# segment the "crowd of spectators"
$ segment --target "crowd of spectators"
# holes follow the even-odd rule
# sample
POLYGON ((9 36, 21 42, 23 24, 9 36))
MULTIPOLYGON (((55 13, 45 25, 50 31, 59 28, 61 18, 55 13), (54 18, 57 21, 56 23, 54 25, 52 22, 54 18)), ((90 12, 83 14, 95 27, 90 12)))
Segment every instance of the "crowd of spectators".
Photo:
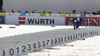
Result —
MULTIPOLYGON (((63 14, 76 14, 76 10, 73 10, 72 13, 70 13, 67 11, 63 14)), ((89 12, 84 11, 83 13, 80 11, 80 14, 90 14, 89 12)), ((96 14, 100 14, 100 11, 96 12, 91 13, 95 15, 96 14)), ((0 13, 6 13, 6 11, 4 10, 0 10, 0 13)), ((38 11, 32 11, 31 13, 37 13, 41 13, 38 11)), ((30 12, 27 10, 23 13, 30 13, 30 12)), ((51 10, 49 10, 48 13, 51 14, 52 14, 51 10)), ((46 13, 46 10, 43 10, 42 13, 46 13)), ((62 14, 61 10, 60 12, 59 10, 58 14, 62 14)), ((12 13, 15 13, 14 9, 13 11, 12 9, 12 13)), ((21 13, 21 10, 19 10, 18 13, 21 13)))
POLYGON ((0 10, 0 13, 6 13, 6 11, 4 10, 0 10))
POLYGON ((96 12, 91 13, 94 15, 100 15, 100 11, 98 11, 96 12))

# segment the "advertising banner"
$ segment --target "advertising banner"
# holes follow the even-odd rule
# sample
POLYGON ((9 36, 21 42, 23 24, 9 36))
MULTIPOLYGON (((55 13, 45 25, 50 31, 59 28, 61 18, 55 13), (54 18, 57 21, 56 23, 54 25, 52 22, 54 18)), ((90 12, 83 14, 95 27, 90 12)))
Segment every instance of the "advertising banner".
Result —
MULTIPOLYGON (((83 18, 85 22, 82 24, 85 26, 100 26, 100 17, 80 17, 83 18)), ((66 25, 70 25, 68 23, 71 18, 75 18, 73 17, 66 17, 66 25)))
POLYGON ((65 20, 66 22, 65 17, 50 17, 42 16, 38 17, 30 16, 6 16, 6 24, 15 24, 28 25, 65 25, 66 24, 65 20))
POLYGON ((0 16, 0 24, 5 24, 5 16, 0 16))

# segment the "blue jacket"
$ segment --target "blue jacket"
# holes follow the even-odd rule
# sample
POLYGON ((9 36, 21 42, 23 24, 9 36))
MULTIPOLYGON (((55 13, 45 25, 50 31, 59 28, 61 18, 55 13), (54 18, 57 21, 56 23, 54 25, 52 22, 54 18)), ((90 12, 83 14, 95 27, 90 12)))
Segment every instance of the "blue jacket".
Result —
POLYGON ((73 19, 69 21, 69 23, 73 22, 73 25, 78 25, 79 26, 83 24, 84 23, 84 19, 76 17, 74 18, 73 19))

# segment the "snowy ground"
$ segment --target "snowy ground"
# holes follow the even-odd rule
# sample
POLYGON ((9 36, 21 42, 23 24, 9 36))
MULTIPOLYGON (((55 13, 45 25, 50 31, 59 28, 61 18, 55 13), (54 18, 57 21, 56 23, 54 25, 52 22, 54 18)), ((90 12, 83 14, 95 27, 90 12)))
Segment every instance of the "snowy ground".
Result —
MULTIPOLYGON (((100 43, 99 45, 100 41, 100 36, 93 36, 95 37, 91 37, 84 39, 86 40, 78 40, 73 42, 67 43, 60 45, 50 48, 46 48, 41 51, 32 53, 30 53, 27 55, 22 55, 25 56, 100 56, 100 43)), ((6 36, 7 37, 8 36, 12 36, 20 34, 34 33, 37 32, 46 31, 50 30, 59 29, 72 28, 73 30, 73 26, 57 26, 53 27, 49 26, 32 26, 34 25, 29 26, 25 26, 21 25, 22 26, 7 25, 0 25, 2 28, 0 28, 0 38, 4 38, 6 36), (10 27, 16 27, 14 28, 8 28, 10 27)), ((79 28, 86 28, 83 26, 81 27, 79 28)))
MULTIPOLYGON (((37 26, 29 25, 31 26, 27 25, 22 25, 18 26, 12 25, 0 25, 2 28, 0 28, 0 37, 5 37, 12 36, 16 35, 21 34, 33 33, 37 32, 46 31, 57 29, 62 29, 69 28, 73 28, 73 26, 57 26, 53 27, 49 26, 37 26), (13 28, 8 28, 11 27, 13 28), (14 29, 14 27, 15 27, 15 28, 14 29)), ((82 27, 80 28, 85 28, 83 27, 82 27)))
POLYGON ((100 43, 99 39, 100 41, 100 36, 93 36, 95 37, 87 38, 84 40, 80 40, 73 42, 69 43, 65 43, 65 44, 54 47, 51 47, 55 49, 44 49, 43 51, 34 53, 30 53, 27 55, 24 56, 100 56, 100 44, 98 43, 100 43))

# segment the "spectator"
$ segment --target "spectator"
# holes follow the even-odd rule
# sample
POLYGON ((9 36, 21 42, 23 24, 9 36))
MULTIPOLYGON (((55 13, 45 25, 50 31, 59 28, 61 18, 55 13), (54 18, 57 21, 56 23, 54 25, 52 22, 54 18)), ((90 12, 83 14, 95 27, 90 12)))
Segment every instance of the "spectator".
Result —
POLYGON ((82 14, 81 10, 80 13, 81 14, 82 14))
POLYGON ((69 14, 69 12, 67 10, 65 14, 69 14))
POLYGON ((100 11, 96 11, 98 12, 92 12, 93 15, 100 15, 100 11))
POLYGON ((88 11, 87 14, 90 14, 88 11))
POLYGON ((29 13, 26 9, 26 12, 24 13, 29 13))
POLYGON ((38 14, 41 12, 37 11, 38 14))
POLYGON ((22 12, 20 11, 19 9, 18 13, 22 12))
POLYGON ((86 11, 84 11, 84 14, 86 14, 86 11))
POLYGON ((31 12, 34 13, 34 11, 31 12))
POLYGON ((51 14, 51 11, 49 9, 48 13, 51 14))
POLYGON ((45 10, 43 10, 43 13, 45 13, 45 10))
POLYGON ((59 13, 60 14, 61 14, 60 10, 59 13))
POLYGON ((5 8, 2 13, 6 13, 5 8))
POLYGON ((2 12, 2 10, 0 10, 1 14, 2 12))
POLYGON ((73 10, 72 14, 76 14, 76 10, 73 10))
POLYGON ((13 9, 12 12, 13 13, 15 13, 13 9))

